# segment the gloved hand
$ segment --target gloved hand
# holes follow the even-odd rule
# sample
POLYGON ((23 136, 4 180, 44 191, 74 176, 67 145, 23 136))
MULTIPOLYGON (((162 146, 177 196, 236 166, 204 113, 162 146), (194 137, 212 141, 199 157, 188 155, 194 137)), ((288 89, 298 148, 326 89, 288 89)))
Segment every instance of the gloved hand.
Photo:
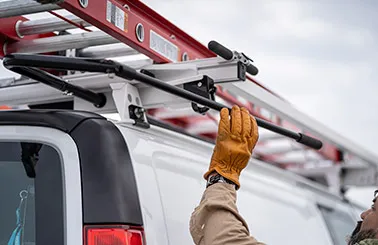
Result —
POLYGON ((238 188, 240 187, 239 178, 241 172, 247 165, 258 139, 258 129, 256 121, 254 117, 250 115, 246 108, 240 108, 237 106, 233 106, 231 113, 231 119, 229 119, 229 111, 227 108, 223 108, 220 113, 221 118, 219 123, 217 140, 211 160, 209 170, 205 173, 204 178, 207 179, 212 172, 216 171, 225 178, 230 180, 236 184, 238 188))

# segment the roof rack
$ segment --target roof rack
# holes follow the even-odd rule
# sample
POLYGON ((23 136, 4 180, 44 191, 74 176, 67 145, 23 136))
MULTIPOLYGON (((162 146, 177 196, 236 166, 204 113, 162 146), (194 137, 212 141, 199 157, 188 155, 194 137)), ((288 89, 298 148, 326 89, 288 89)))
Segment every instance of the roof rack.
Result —
POLYGON ((337 192, 344 186, 374 185, 378 183, 377 170, 378 158, 374 155, 300 112, 287 102, 252 78, 258 71, 250 58, 243 53, 229 50, 213 40, 207 48, 138 0, 43 0, 44 5, 31 0, 9 0, 0 3, 0 16, 2 23, 0 30, 0 57, 4 57, 4 66, 22 75, 21 79, 0 81, 0 104, 16 106, 44 104, 60 101, 74 101, 74 108, 105 113, 118 112, 122 120, 131 122, 142 127, 148 127, 147 115, 175 125, 193 134, 215 139, 217 130, 217 115, 211 111, 235 104, 246 107, 258 120, 261 136, 253 157, 310 178, 321 175, 328 176, 326 185, 337 192), (22 15, 46 12, 47 18, 30 20, 22 15), (63 16, 53 10, 64 9, 70 13, 63 16), (287 139, 293 137, 297 142, 287 139))

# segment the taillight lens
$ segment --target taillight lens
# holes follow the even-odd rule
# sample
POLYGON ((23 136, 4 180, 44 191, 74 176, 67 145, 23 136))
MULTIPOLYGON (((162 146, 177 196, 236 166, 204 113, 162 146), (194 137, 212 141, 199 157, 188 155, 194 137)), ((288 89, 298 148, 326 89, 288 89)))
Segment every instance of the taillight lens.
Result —
POLYGON ((144 245, 144 238, 143 229, 139 227, 121 226, 86 226, 85 231, 84 244, 87 245, 144 245))

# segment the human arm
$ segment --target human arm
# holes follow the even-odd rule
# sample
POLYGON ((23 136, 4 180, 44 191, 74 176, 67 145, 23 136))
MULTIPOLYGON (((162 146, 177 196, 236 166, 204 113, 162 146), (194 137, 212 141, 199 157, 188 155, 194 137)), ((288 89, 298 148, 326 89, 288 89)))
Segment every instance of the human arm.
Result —
POLYGON ((250 236, 248 226, 239 213, 236 204, 236 189, 240 189, 239 177, 241 172, 246 166, 252 154, 252 151, 258 140, 257 124, 255 120, 248 112, 245 108, 239 108, 234 106, 231 112, 231 120, 229 117, 229 113, 227 109, 221 110, 221 119, 219 124, 217 141, 208 171, 203 175, 206 180, 210 179, 210 185, 203 194, 200 204, 192 214, 190 224, 190 230, 193 240, 196 245, 226 245, 230 244, 243 245, 263 245, 254 238, 250 236), (213 183, 212 178, 215 175, 219 175, 226 179, 228 183, 213 183))

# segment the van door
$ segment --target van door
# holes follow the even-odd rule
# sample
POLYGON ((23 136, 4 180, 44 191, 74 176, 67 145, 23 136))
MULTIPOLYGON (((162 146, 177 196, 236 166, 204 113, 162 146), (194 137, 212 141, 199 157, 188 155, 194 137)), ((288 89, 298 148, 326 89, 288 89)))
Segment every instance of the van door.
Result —
MULTIPOLYGON (((82 221, 81 198, 80 166, 77 148, 71 137, 60 130, 48 127, 24 125, 11 125, 17 123, 0 116, 0 229, 0 244, 17 245, 33 245, 54 244, 58 245, 71 244, 82 244, 82 221)), ((24 120, 18 124, 28 124, 24 120)))

